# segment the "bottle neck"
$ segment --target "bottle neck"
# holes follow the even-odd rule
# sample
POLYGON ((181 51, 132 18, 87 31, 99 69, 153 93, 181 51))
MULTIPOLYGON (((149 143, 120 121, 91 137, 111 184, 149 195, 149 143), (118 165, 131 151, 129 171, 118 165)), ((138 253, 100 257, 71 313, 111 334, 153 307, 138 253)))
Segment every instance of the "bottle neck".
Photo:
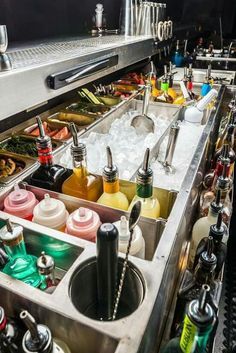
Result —
POLYGON ((218 213, 214 212, 211 206, 210 205, 207 217, 208 221, 212 223, 213 225, 214 223, 217 219, 218 215, 218 213))
POLYGON ((37 141, 36 143, 38 154, 38 159, 41 166, 48 166, 53 165, 53 159, 52 148, 52 144, 50 139, 46 140, 48 141, 37 141))
POLYGON ((113 194, 119 192, 119 179, 114 180, 116 181, 110 182, 109 182, 103 179, 103 189, 105 193, 113 194))
POLYGON ((74 166, 74 172, 80 171, 81 176, 87 176, 88 172, 87 167, 87 162, 85 157, 83 160, 79 161, 78 162, 75 158, 73 162, 74 166))
POLYGON ((153 188, 152 184, 148 183, 149 184, 137 184, 136 191, 137 196, 141 198, 148 198, 152 197, 153 193, 153 188))
POLYGON ((200 286, 202 286, 204 284, 209 284, 209 285, 213 282, 214 278, 214 269, 213 265, 211 268, 210 266, 206 268, 207 267, 200 265, 202 264, 198 264, 195 271, 194 275, 196 280, 196 283, 200 286))
POLYGON ((10 242, 3 242, 4 246, 4 248, 8 256, 10 261, 11 261, 17 258, 26 256, 27 255, 25 245, 25 244, 22 233, 19 236, 10 242))

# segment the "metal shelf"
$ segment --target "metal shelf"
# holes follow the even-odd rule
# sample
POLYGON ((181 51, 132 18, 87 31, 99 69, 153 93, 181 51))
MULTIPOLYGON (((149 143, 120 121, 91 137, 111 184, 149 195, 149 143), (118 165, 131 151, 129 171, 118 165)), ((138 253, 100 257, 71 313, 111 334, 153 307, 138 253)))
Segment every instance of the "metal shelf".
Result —
POLYGON ((31 110, 39 106, 53 98, 70 91, 89 82, 93 81, 118 70, 138 62, 146 58, 155 54, 157 50, 152 37, 138 36, 140 37, 126 37, 119 35, 108 35, 100 37, 76 38, 61 41, 47 42, 15 47, 9 50, 8 54, 12 62, 13 70, 6 72, 0 72, 0 89, 1 99, 0 120, 1 120, 26 110, 31 110), (74 82, 56 90, 50 89, 47 84, 47 76, 68 70, 72 70, 80 65, 91 64, 100 60, 104 60, 114 56, 118 56, 118 62, 113 66, 102 69, 74 82))

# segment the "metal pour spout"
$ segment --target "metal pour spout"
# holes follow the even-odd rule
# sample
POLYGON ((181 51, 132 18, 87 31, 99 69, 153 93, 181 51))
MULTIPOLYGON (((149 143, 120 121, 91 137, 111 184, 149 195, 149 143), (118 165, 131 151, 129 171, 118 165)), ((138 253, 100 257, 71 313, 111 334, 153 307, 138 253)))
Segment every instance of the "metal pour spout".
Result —
POLYGON ((74 146, 78 147, 79 144, 78 139, 77 131, 76 127, 74 123, 71 123, 70 126, 70 130, 73 138, 73 142, 74 146))
POLYGON ((39 130, 40 136, 42 138, 46 137, 45 136, 45 133, 42 122, 41 118, 38 116, 36 118, 39 130))
POLYGON ((8 232, 11 233, 13 232, 13 227, 11 222, 10 219, 7 219, 6 222, 6 227, 8 232))
POLYGON ((34 318, 28 311, 25 310, 20 313, 20 317, 23 321, 27 327, 30 332, 32 340, 36 343, 40 343, 41 341, 37 326, 37 324, 34 318))
POLYGON ((144 157, 143 164, 143 168, 144 172, 147 172, 149 167, 150 150, 149 148, 148 148, 147 147, 144 157))
POLYGON ((207 296, 210 291, 210 287, 208 285, 204 284, 202 287, 202 288, 199 299, 198 310, 200 313, 205 314, 205 311, 207 303, 207 296))
POLYGON ((109 146, 108 145, 106 149, 107 155, 107 167, 111 169, 112 171, 113 167, 113 161, 112 154, 111 150, 109 146))

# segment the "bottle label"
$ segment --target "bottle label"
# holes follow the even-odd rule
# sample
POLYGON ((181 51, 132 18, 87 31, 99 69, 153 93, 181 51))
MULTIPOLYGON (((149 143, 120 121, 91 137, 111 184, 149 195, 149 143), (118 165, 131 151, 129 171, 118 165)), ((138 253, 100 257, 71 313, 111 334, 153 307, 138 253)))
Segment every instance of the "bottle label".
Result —
POLYGON ((201 333, 198 327, 192 322, 188 316, 189 315, 185 315, 183 331, 180 340, 180 347, 183 353, 203 353, 206 347, 209 335, 211 331, 212 327, 210 326, 209 326, 204 330, 201 329, 201 333))

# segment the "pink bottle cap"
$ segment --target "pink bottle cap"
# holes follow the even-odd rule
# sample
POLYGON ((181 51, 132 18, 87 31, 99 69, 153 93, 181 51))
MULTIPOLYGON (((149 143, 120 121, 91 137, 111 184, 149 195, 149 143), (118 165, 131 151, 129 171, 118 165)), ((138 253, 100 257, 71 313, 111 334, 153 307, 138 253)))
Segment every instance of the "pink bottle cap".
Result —
POLYGON ((69 217, 67 221, 66 230, 67 233, 90 241, 95 241, 96 237, 97 230, 101 223, 100 220, 99 215, 95 212, 91 210, 86 208, 80 207, 80 208, 73 212, 69 217))
POLYGON ((10 214, 26 219, 32 219, 33 211, 34 207, 38 204, 38 201, 33 193, 24 189, 20 189, 17 183, 14 187, 14 191, 13 191, 5 198, 4 203, 4 211, 10 214))

